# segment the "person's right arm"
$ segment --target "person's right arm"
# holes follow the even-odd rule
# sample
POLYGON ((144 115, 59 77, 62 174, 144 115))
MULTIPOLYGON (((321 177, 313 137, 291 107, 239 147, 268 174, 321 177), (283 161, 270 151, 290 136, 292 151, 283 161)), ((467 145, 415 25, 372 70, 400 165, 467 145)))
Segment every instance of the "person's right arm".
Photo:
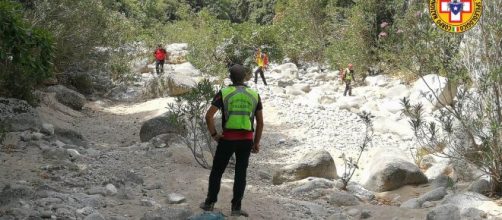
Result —
POLYGON ((258 153, 260 149, 260 143, 264 125, 263 114, 262 110, 260 110, 256 112, 256 121, 257 123, 255 133, 254 143, 252 149, 252 153, 258 153))

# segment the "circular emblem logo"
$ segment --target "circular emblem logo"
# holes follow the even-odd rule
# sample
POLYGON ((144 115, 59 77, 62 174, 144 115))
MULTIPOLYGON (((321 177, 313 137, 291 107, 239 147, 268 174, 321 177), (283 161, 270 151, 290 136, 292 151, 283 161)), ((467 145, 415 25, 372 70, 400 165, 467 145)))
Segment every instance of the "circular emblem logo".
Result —
POLYGON ((436 24, 439 28, 445 31, 455 33, 461 33, 471 29, 475 26, 480 19, 482 14, 482 0, 429 0, 429 12, 432 19, 436 24))

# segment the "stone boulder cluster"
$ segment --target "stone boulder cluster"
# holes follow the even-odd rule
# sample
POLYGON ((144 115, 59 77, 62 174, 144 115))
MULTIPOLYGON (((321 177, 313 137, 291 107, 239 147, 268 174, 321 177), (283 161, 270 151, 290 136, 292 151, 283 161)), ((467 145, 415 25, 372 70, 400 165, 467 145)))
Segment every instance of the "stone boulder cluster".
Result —
MULTIPOLYGON (((328 203, 338 206, 357 206, 362 203, 379 204, 383 201, 376 194, 397 190, 407 185, 428 187, 433 186, 430 190, 411 199, 402 201, 398 198, 390 203, 405 209, 422 209, 427 213, 427 219, 485 219, 488 210, 467 202, 460 205, 449 198, 459 196, 466 192, 473 197, 492 205, 482 194, 489 191, 489 182, 483 179, 472 182, 468 188, 457 191, 453 185, 458 182, 468 183, 473 180, 465 176, 479 174, 475 169, 467 165, 468 170, 448 159, 426 154, 420 161, 412 160, 410 149, 416 149, 412 131, 406 117, 402 113, 403 107, 400 100, 407 97, 413 104, 420 103, 424 104, 425 113, 432 116, 436 110, 452 103, 457 92, 457 88, 449 83, 446 78, 433 74, 422 77, 409 85, 384 75, 369 76, 362 80, 356 78, 357 82, 353 89, 354 96, 343 96, 344 85, 339 81, 339 71, 330 71, 326 68, 311 66, 299 68, 293 63, 272 66, 267 78, 272 88, 251 84, 268 98, 264 102, 279 110, 278 114, 285 126, 297 129, 305 127, 305 133, 300 136, 301 140, 279 140, 275 146, 288 151, 293 155, 298 155, 297 162, 273 169, 272 183, 276 185, 283 184, 282 188, 292 190, 292 193, 314 198, 324 195, 328 203), (373 129, 376 135, 368 152, 364 152, 358 170, 346 190, 339 190, 343 184, 339 178, 344 176, 343 161, 332 158, 348 152, 358 152, 357 138, 353 137, 356 131, 362 132, 361 123, 354 115, 363 111, 370 112, 373 116, 373 129), (341 144, 340 139, 348 139, 341 144), (438 101, 435 96, 441 97, 438 101)), ((331 219, 350 219, 354 217, 346 213, 333 215, 331 219)), ((497 212, 490 213, 496 216, 497 212)))

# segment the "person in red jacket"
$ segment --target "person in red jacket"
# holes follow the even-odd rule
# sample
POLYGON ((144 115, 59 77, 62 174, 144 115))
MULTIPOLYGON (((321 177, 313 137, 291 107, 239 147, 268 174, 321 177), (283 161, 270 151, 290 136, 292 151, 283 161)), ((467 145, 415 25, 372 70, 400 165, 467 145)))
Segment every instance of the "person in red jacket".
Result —
POLYGON ((169 55, 168 52, 162 47, 163 46, 159 44, 157 48, 154 53, 154 55, 156 59, 156 72, 157 74, 164 73, 164 65, 166 58, 167 60, 169 55))

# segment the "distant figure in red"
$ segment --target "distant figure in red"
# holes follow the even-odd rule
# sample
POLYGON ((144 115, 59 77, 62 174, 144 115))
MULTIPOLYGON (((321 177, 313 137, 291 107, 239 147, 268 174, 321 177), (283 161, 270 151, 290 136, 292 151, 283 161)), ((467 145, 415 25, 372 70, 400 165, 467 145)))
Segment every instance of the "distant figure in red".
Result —
POLYGON ((164 65, 166 58, 167 60, 169 55, 167 52, 162 46, 160 43, 154 53, 154 55, 156 59, 156 72, 157 74, 164 73, 164 65))

